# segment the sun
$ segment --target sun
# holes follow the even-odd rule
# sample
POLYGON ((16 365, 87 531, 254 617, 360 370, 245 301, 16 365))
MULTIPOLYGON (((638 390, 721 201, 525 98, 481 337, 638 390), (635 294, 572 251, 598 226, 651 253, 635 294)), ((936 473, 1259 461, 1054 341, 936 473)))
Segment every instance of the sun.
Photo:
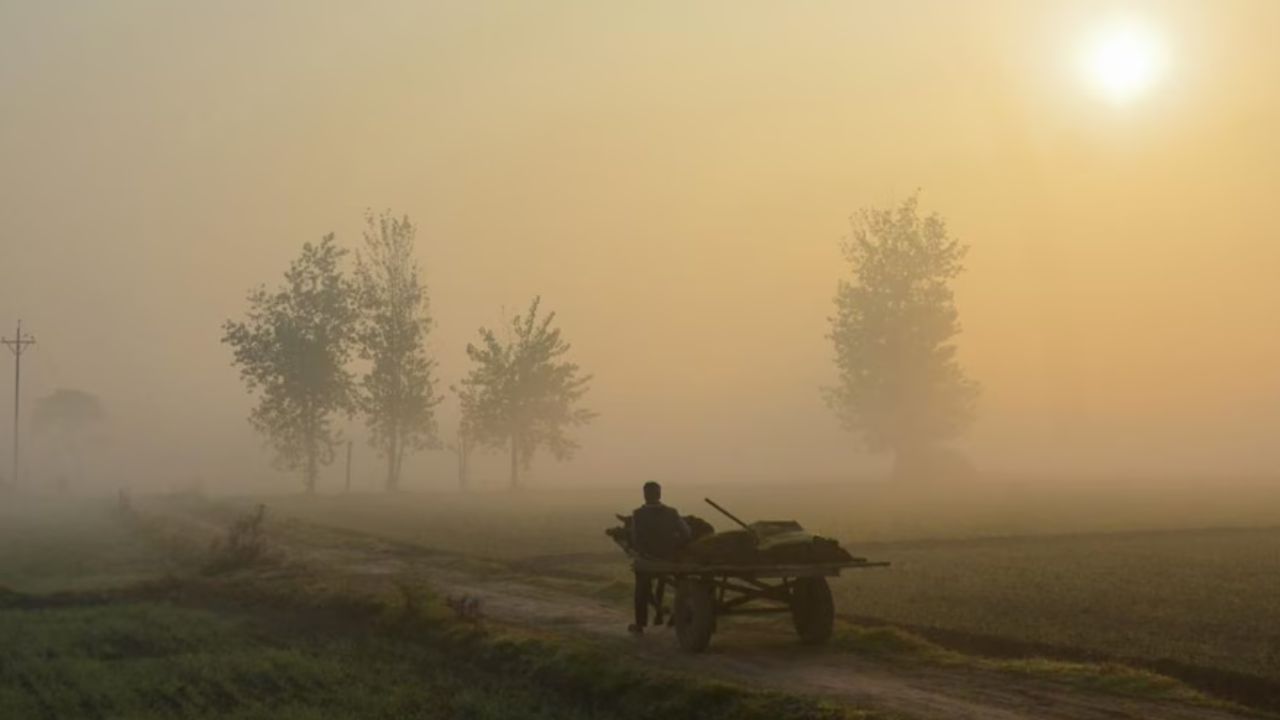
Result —
POLYGON ((1103 26, 1086 42, 1081 55, 1081 68, 1087 81, 1107 99, 1116 103, 1128 103, 1145 94, 1162 78, 1167 64, 1166 50, 1158 34, 1148 26, 1131 19, 1113 21, 1103 26))

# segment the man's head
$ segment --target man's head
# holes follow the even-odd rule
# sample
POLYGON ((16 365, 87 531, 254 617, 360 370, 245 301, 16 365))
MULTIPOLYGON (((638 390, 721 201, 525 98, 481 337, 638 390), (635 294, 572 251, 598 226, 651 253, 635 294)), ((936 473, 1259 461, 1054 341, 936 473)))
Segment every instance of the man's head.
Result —
POLYGON ((659 483, 652 481, 644 483, 643 490, 644 498, 647 503, 655 503, 660 501, 661 495, 661 487, 659 483))

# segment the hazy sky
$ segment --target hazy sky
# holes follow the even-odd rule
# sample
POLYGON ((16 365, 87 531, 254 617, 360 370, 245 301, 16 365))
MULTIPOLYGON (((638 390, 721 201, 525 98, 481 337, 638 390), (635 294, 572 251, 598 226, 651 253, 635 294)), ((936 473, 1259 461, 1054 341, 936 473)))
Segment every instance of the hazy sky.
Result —
MULTIPOLYGON (((242 312, 249 287, 276 281, 301 244, 330 231, 354 248, 366 207, 414 217, 438 326, 431 340, 446 385, 465 372, 464 344, 538 293, 558 313, 577 360, 597 376, 589 404, 601 413, 573 464, 537 463, 531 482, 631 480, 642 477, 783 477, 848 475, 878 468, 822 405, 818 387, 835 378, 825 329, 837 280, 846 272, 838 248, 853 210, 899 200, 916 189, 972 249, 957 289, 963 363, 984 388, 979 421, 961 445, 984 470, 1032 474, 1273 472, 1280 463, 1280 212, 1280 2, 1248 2, 594 2, 0 2, 0 332, 22 317, 40 343, 24 360, 26 404, 62 385, 99 393, 112 417, 112 478, 157 474, 171 483, 198 473, 212 487, 270 477, 266 454, 244 420, 250 404, 219 340, 221 321, 242 312), (1142 92, 1119 103, 1080 73, 1082 47, 1118 21, 1139 24, 1165 55, 1161 74, 1142 92)), ((450 459, 443 452, 410 465, 416 486, 452 484, 450 459)), ((7 469, 11 358, 0 364, 0 449, 7 469)), ((499 482, 503 462, 495 457, 482 471, 499 482)))

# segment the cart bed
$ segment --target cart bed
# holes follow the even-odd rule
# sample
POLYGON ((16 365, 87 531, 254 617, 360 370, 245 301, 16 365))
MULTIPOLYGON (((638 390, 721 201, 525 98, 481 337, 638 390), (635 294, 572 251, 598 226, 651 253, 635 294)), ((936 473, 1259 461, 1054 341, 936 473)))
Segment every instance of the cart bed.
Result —
POLYGON ((836 577, 842 570, 868 567, 887 567, 889 562, 875 562, 862 559, 831 563, 812 563, 781 565, 759 565, 683 563, 639 558, 635 558, 632 565, 636 571, 657 575, 686 576, 722 576, 742 578, 787 578, 810 577, 836 577))

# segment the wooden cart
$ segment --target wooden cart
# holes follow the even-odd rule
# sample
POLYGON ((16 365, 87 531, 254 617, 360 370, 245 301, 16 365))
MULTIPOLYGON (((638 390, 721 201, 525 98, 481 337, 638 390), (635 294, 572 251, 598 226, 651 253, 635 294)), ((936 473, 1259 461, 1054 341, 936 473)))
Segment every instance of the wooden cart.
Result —
POLYGON ((775 613, 790 613, 796 631, 802 642, 814 645, 825 643, 832 634, 835 610, 832 594, 826 578, 838 576, 845 569, 889 566, 888 562, 875 562, 859 559, 844 562, 783 565, 704 565, 635 558, 632 565, 636 571, 654 576, 658 581, 654 604, 659 610, 658 623, 662 623, 664 586, 676 588, 671 620, 681 648, 690 653, 702 652, 708 646, 720 616, 775 613))

